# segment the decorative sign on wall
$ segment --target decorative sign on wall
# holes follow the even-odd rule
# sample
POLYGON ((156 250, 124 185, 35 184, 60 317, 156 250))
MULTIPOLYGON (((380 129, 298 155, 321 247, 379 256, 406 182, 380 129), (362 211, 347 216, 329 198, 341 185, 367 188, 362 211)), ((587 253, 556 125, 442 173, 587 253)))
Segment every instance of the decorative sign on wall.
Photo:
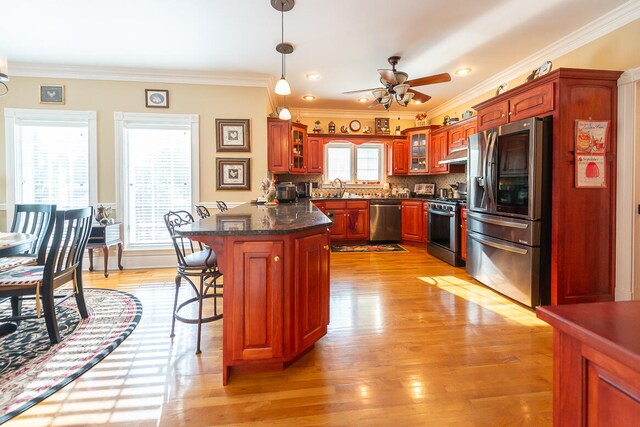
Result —
POLYGON ((145 89, 145 106, 148 108, 169 108, 169 91, 164 89, 145 89))
POLYGON ((216 119, 216 147, 218 152, 250 152, 250 119, 216 119))
POLYGON ((606 188, 606 163, 605 158, 608 141, 609 120, 591 120, 577 119, 575 129, 575 168, 576 178, 575 182, 576 188, 606 188))
POLYGON ((216 190, 250 190, 250 159, 234 158, 217 158, 216 161, 217 179, 216 184, 216 190))
POLYGON ((65 104, 64 95, 64 86, 60 85, 40 85, 40 103, 45 104, 65 104))

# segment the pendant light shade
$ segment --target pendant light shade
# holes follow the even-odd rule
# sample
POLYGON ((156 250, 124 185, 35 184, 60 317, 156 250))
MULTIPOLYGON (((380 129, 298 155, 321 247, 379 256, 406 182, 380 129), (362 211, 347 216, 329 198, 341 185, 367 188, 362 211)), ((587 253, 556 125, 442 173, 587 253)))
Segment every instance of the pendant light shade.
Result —
POLYGON ((279 95, 284 95, 282 96, 290 95, 291 91, 290 85, 289 84, 283 75, 279 80, 276 85, 275 88, 275 93, 279 95))
POLYGON ((290 112, 286 105, 281 109, 281 110, 279 114, 279 119, 284 120, 291 120, 292 117, 290 112))

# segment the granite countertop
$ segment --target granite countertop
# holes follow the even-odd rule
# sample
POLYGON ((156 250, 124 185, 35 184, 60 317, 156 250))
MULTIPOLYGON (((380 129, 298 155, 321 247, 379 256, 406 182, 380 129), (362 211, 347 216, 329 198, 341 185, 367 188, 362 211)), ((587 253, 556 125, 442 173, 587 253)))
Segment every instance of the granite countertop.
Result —
POLYGON ((319 227, 332 225, 332 221, 311 203, 310 199, 305 199, 294 203, 282 203, 272 207, 247 203, 223 212, 212 214, 212 216, 181 227, 176 228, 176 233, 187 237, 192 236, 260 235, 295 233, 319 227))
POLYGON ((346 198, 324 197, 315 197, 308 200, 315 201, 367 201, 392 200, 404 201, 409 200, 431 200, 435 199, 435 196, 419 196, 415 197, 405 197, 401 198, 397 197, 393 197, 381 198, 377 197, 371 198, 346 198))

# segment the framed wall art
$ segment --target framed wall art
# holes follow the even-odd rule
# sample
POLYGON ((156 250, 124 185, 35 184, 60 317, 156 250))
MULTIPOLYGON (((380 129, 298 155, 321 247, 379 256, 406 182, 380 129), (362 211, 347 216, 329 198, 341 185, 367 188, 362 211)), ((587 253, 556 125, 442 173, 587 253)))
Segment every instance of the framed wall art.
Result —
POLYGON ((216 190, 250 190, 250 159, 234 158, 216 158, 216 165, 217 175, 216 190))
POLYGON ((169 91, 161 89, 145 89, 145 106, 148 108, 169 108, 169 91))
POLYGON ((389 118, 375 118, 375 134, 378 135, 389 135, 390 133, 389 122, 389 118))
POLYGON ((588 119, 576 119, 575 124, 575 188, 607 188, 606 173, 606 153, 608 145, 608 136, 610 124, 610 120, 594 120, 588 119))
POLYGON ((250 119, 216 119, 216 147, 218 152, 250 152, 250 119))
POLYGON ((60 85, 40 85, 40 103, 45 104, 64 104, 65 101, 64 96, 64 86, 60 85))

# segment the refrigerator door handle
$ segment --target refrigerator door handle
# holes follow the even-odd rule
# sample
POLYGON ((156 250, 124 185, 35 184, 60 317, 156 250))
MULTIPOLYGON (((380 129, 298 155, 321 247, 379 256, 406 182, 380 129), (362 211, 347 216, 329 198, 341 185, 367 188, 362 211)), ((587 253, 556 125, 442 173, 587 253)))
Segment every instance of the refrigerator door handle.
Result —
POLYGON ((472 212, 468 212, 467 216, 481 222, 513 228, 524 229, 528 228, 528 224, 520 223, 511 221, 501 220, 473 214, 472 212))
POLYGON ((485 164, 486 166, 485 183, 491 206, 487 207, 487 211, 492 212, 496 212, 496 205, 493 193, 494 190, 493 187, 494 182, 493 161, 495 147, 495 143, 497 138, 497 131, 492 131, 488 143, 488 151, 486 160, 485 164))
POLYGON ((482 244, 493 247, 497 249, 504 250, 509 252, 516 253, 522 255, 526 255, 528 252, 528 250, 517 247, 510 245, 496 242, 484 239, 479 234, 472 232, 468 232, 468 237, 472 238, 472 239, 477 241, 482 244))

